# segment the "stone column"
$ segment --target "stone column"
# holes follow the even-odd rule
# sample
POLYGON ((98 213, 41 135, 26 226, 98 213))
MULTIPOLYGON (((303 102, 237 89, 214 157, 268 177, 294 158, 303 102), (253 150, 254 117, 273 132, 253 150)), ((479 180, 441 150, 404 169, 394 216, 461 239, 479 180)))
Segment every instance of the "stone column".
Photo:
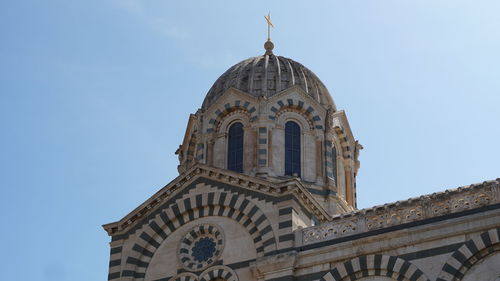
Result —
POLYGON ((226 159, 227 155, 226 146, 226 137, 227 137, 225 133, 220 133, 215 135, 214 145, 213 152, 213 166, 219 168, 226 168, 226 159))
POLYGON ((272 161, 271 165, 274 172, 277 176, 283 176, 284 174, 284 137, 284 129, 279 127, 275 127, 272 131, 272 146, 271 150, 272 154, 272 161))
POLYGON ((324 182, 323 179, 323 170, 324 162, 325 162, 323 157, 324 153, 323 146, 323 141, 319 139, 316 142, 316 182, 320 184, 324 182))
POLYGON ((352 184, 351 173, 352 175, 351 169, 350 167, 347 167, 346 171, 345 169, 345 174, 346 192, 346 200, 349 205, 354 206, 353 201, 353 193, 352 184))
POLYGON ((255 158, 256 140, 257 136, 256 135, 255 128, 250 127, 252 126, 248 126, 244 128, 244 129, 243 158, 243 169, 244 173, 248 174, 254 169, 255 165, 255 158))

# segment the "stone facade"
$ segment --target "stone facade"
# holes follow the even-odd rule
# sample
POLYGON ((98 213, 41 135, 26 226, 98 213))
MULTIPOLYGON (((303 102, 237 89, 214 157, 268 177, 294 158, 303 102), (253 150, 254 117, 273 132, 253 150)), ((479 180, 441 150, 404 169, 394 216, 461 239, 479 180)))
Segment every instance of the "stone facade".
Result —
POLYGON ((184 140, 176 152, 179 156, 180 163, 178 167, 180 174, 198 163, 227 170, 228 129, 231 125, 238 122, 243 124, 244 130, 243 174, 267 179, 271 181, 281 181, 291 177, 285 174, 285 122, 292 121, 300 126, 301 134, 300 177, 303 183, 324 209, 332 215, 351 211, 356 208, 356 189, 355 179, 359 166, 358 155, 362 147, 355 139, 351 131, 345 112, 337 109, 328 91, 321 81, 309 70, 302 65, 290 59, 270 54, 245 60, 232 67, 217 80, 209 91, 201 109, 190 117, 184 140))
POLYGON ((179 156, 179 176, 122 219, 103 226, 111 238, 108 280, 186 281, 337 280, 440 280, 500 280, 500 179, 362 210, 356 210, 356 176, 360 165, 358 158, 362 146, 354 139, 345 113, 337 109, 327 89, 311 71, 295 61, 275 55, 268 49, 266 55, 248 59, 232 67, 220 77, 209 91, 201 108, 190 116, 183 143, 176 152, 179 156), (285 172, 285 124, 291 120, 300 127, 300 173, 292 174, 285 172), (237 121, 243 126, 241 172, 228 170, 228 130, 237 121))

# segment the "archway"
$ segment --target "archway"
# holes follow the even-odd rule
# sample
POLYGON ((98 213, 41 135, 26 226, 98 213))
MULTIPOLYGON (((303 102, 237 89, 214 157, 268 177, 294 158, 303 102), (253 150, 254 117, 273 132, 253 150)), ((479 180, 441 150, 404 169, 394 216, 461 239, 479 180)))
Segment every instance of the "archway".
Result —
POLYGON ((134 276, 146 271, 152 258, 162 242, 180 227, 191 221, 204 217, 215 216, 223 216, 227 218, 232 219, 244 226, 251 235, 253 239, 258 256, 264 256, 265 253, 275 251, 277 246, 270 222, 264 213, 253 203, 243 195, 224 193, 226 192, 210 192, 208 193, 193 195, 178 201, 165 209, 148 224, 150 225, 143 227, 143 232, 139 235, 132 249, 132 254, 126 259, 127 269, 127 274, 134 276))
MULTIPOLYGON (((357 280, 359 279, 364 280, 368 277, 387 277, 396 280, 416 280, 427 281, 429 280, 421 270, 409 262, 397 257, 384 255, 369 255, 359 257, 340 264, 338 265, 320 279, 320 281, 327 281, 325 280, 338 281, 357 280)), ((386 281, 383 278, 379 281, 386 281)))

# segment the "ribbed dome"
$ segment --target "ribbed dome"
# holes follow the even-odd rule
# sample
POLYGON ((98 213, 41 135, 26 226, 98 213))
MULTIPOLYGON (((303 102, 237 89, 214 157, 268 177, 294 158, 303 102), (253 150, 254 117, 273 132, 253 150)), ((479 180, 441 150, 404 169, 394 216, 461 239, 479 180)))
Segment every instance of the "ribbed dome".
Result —
POLYGON ((232 87, 242 91, 255 97, 263 96, 270 97, 295 85, 299 86, 309 95, 315 100, 326 107, 331 106, 335 109, 335 105, 328 91, 324 85, 314 73, 299 63, 287 58, 270 54, 247 59, 233 66, 218 78, 206 95, 202 107, 205 109, 214 104, 221 95, 228 89, 232 87))

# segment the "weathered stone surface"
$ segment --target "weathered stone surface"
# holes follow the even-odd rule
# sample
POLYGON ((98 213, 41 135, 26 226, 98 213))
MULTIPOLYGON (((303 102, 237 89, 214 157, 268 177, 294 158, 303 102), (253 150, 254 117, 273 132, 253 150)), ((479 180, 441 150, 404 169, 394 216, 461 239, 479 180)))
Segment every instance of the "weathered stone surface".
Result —
POLYGON ((228 69, 224 74, 219 77, 208 92, 203 103, 202 108, 207 108, 214 104, 221 95, 230 88, 235 88, 254 97, 270 97, 293 86, 297 86, 304 90, 311 97, 318 102, 325 105, 335 106, 327 89, 314 73, 296 61, 280 56, 272 55, 256 56, 240 62, 228 69))
MULTIPOLYGON (((363 148, 354 138, 344 112, 336 109, 325 87, 313 73, 298 63, 269 53, 264 56, 252 58, 235 65, 219 78, 209 92, 201 109, 190 116, 184 140, 176 152, 179 156, 179 176, 121 220, 103 226, 112 238, 108 280, 185 281, 296 281, 315 280, 342 281, 351 280, 374 281, 403 280, 417 281, 432 280, 497 280, 500 272, 500 179, 356 211, 356 177, 359 167, 359 150, 363 148), (285 126, 291 120, 300 127, 300 175, 285 175, 285 126), (236 122, 243 124, 243 160, 241 173, 228 170, 228 128, 236 122)), ((299 132, 293 136, 298 140, 299 132)))

